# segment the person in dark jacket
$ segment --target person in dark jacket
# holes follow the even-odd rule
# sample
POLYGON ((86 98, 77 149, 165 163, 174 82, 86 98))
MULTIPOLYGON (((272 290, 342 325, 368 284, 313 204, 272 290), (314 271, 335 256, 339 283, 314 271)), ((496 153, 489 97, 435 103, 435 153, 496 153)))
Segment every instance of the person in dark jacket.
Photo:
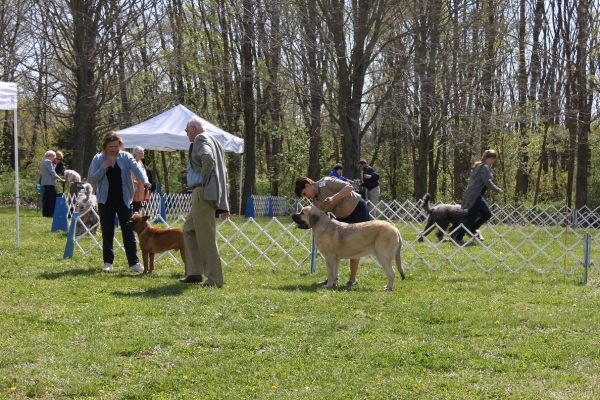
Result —
POLYGON ((482 158, 473 164, 467 188, 465 191, 461 208, 467 210, 468 212, 462 224, 451 237, 459 246, 464 244, 463 237, 467 230, 473 235, 486 222, 491 218, 492 214, 488 204, 483 196, 488 188, 498 193, 502 194, 503 190, 494 184, 492 180, 493 176, 491 169, 498 157, 498 153, 492 149, 487 149, 483 154, 482 158))
POLYGON ((371 212, 374 207, 376 207, 379 202, 380 198, 380 193, 379 176, 372 167, 368 165, 366 159, 361 159, 358 163, 359 170, 362 170, 363 176, 363 182, 360 187, 364 187, 367 191, 367 200, 373 204, 369 204, 369 211, 371 212))

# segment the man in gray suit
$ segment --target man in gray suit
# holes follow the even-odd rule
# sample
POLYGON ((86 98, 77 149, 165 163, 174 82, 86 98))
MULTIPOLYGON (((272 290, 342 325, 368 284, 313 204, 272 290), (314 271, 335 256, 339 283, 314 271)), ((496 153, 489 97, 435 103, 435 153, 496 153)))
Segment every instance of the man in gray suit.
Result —
POLYGON ((187 264, 186 269, 186 277, 178 281, 185 283, 191 283, 202 282, 203 273, 207 279, 203 286, 213 286, 222 287, 223 283, 222 265, 216 242, 216 214, 223 220, 229 218, 228 190, 227 175, 224 152, 222 145, 206 132, 200 118, 194 117, 187 122, 186 133, 191 143, 188 156, 188 162, 187 185, 193 188, 192 197, 192 210, 188 215, 183 226, 187 264))

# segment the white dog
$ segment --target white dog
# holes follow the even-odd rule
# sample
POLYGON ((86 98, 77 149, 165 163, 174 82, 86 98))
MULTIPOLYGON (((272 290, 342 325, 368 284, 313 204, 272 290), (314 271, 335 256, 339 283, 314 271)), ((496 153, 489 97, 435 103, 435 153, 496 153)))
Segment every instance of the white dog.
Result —
POLYGON ((86 228, 91 234, 95 235, 97 231, 99 223, 98 206, 95 194, 92 194, 93 190, 92 185, 88 183, 84 183, 82 186, 83 190, 78 193, 76 201, 76 206, 75 211, 79 213, 79 218, 81 223, 77 223, 76 230, 76 235, 78 236, 86 233, 86 228))

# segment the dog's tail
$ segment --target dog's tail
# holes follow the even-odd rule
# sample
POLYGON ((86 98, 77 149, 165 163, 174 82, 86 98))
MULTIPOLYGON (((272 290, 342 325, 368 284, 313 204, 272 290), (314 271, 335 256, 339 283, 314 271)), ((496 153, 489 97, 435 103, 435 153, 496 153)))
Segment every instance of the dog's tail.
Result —
POLYGON ((424 211, 428 214, 430 214, 430 203, 431 195, 428 193, 426 193, 423 197, 421 201, 421 206, 424 211))
POLYGON ((402 241, 399 234, 399 242, 395 255, 395 261, 397 269, 401 276, 403 280, 405 279, 405 275, 401 260, 401 253, 402 241))

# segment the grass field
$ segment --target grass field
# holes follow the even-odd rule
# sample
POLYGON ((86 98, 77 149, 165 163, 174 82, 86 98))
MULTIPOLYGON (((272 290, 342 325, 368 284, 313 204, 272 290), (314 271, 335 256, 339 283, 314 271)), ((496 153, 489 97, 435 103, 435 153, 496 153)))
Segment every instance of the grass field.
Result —
MULTIPOLYGON (((528 399, 596 399, 600 397, 600 280, 591 272, 587 286, 580 283, 581 276, 564 276, 558 271, 541 275, 526 269, 513 275, 500 268, 487 274, 474 267, 460 273, 442 264, 436 272, 419 264, 407 271, 406 281, 397 280, 394 292, 383 292, 385 274, 373 262, 365 262, 359 270, 359 286, 329 290, 316 286, 325 277, 322 261, 316 274, 282 262, 274 268, 262 265, 253 267, 233 265, 224 270, 226 284, 221 290, 177 283, 184 269, 165 256, 152 277, 129 273, 123 252, 117 253, 114 273, 103 273, 100 250, 84 258, 77 250, 73 258, 62 260, 66 233, 50 232, 51 222, 30 210, 21 210, 21 246, 16 249, 14 208, 0 208, 0 342, 0 398, 149 399, 528 399)), ((346 280, 348 269, 344 261, 339 280, 346 280)))

